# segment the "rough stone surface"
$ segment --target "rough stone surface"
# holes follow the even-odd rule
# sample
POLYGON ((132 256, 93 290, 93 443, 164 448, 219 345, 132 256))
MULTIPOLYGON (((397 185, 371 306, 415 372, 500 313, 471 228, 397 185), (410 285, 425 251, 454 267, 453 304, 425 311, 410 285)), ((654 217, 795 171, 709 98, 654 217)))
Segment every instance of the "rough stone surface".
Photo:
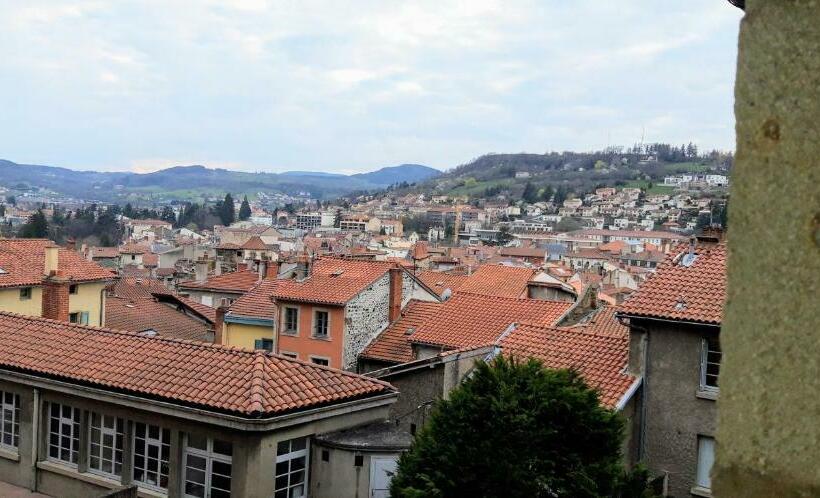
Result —
POLYGON ((736 90, 737 152, 732 184, 729 223, 728 297, 722 337, 724 351, 719 406, 718 451, 713 487, 717 497, 820 496, 820 424, 816 423, 820 414, 820 354, 820 307, 818 297, 820 278, 820 246, 817 232, 820 228, 820 119, 820 0, 748 0, 741 28, 736 90))

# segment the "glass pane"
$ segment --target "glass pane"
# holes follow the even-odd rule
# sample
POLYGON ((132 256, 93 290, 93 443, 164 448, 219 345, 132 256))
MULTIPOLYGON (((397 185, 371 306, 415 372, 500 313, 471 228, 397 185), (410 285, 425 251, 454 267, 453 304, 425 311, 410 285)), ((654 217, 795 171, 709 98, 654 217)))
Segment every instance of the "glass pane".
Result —
POLYGON ((276 476, 284 475, 284 474, 288 473, 289 469, 289 462, 287 461, 283 461, 285 462, 280 462, 276 464, 276 476))
POLYGON ((220 474, 224 476, 231 476, 231 472, 232 468, 231 464, 226 463, 214 460, 212 463, 212 472, 216 474, 220 474))
POLYGON ((304 469, 305 465, 305 457, 298 457, 300 458, 293 459, 291 462, 291 471, 299 470, 304 469))
POLYGON ((306 438, 298 438, 300 439, 295 439, 291 441, 292 443, 292 452, 298 451, 306 448, 306 438))
POLYGON ((211 486, 219 489, 226 490, 230 491, 231 481, 230 477, 226 477, 217 475, 213 475, 211 479, 211 486))
POLYGON ((185 487, 185 491, 186 495, 197 497, 204 498, 205 494, 205 489, 203 485, 189 482, 186 482, 185 487))
POLYGON ((232 443, 219 440, 214 440, 213 445, 213 449, 214 453, 228 456, 232 456, 232 443))
POLYGON ((148 433, 149 437, 155 439, 159 439, 159 427, 151 425, 152 426, 148 426, 148 433))
POLYGON ((144 438, 145 436, 145 425, 141 423, 137 423, 136 425, 135 423, 135 431, 136 437, 140 438, 144 438))
POLYGON ((187 466, 198 469, 206 469, 206 462, 205 458, 193 455, 188 455, 187 460, 187 466))
POLYGON ((290 446, 289 445, 290 441, 281 441, 278 443, 277 450, 277 455, 281 455, 286 454, 290 452, 289 450, 290 446))
POLYGON ((275 486, 277 490, 280 489, 286 488, 288 484, 288 477, 286 474, 285 476, 277 477, 275 481, 275 486))
POLYGON ((188 468, 186 471, 186 480, 193 482, 205 484, 205 474, 204 470, 199 470, 192 468, 188 468))
POLYGON ((210 494, 210 498, 230 498, 230 492, 231 491, 227 490, 212 489, 210 494))
POLYGON ((187 443, 188 447, 204 450, 207 450, 207 439, 205 436, 198 434, 189 434, 187 443))

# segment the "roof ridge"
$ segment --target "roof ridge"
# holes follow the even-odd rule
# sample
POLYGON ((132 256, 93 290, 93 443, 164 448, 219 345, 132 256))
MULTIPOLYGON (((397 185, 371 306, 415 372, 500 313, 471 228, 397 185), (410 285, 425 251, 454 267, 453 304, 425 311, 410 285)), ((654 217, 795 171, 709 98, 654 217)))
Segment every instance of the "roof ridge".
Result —
POLYGON ((265 353, 261 351, 253 351, 254 358, 251 373, 251 381, 249 389, 250 407, 250 412, 253 414, 263 413, 264 409, 264 391, 263 382, 266 362, 265 357, 265 353))

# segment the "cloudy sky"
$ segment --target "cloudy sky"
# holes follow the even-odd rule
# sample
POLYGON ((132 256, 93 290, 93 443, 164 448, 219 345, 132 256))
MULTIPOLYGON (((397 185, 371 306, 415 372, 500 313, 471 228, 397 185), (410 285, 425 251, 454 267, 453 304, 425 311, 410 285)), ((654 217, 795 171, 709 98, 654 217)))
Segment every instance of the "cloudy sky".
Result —
POLYGON ((0 0, 0 158, 26 163, 57 165, 78 169, 150 171, 181 163, 250 170, 317 170, 351 172, 410 162, 446 169, 488 152, 543 152, 551 150, 591 150, 611 144, 632 145, 645 133, 646 141, 695 142, 702 148, 733 149, 732 89, 740 11, 722 0, 560 0, 372 1, 156 0, 76 1, 0 0))

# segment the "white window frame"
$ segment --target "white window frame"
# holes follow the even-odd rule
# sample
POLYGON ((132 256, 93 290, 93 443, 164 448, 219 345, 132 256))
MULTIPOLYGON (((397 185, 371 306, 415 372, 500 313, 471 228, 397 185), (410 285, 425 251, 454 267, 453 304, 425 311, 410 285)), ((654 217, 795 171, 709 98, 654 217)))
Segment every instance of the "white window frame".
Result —
MULTIPOLYGON (((211 495, 212 487, 211 479, 213 472, 213 462, 217 461, 231 466, 231 475, 233 471, 232 456, 214 452, 213 448, 214 438, 206 437, 206 450, 192 447, 189 446, 189 435, 185 433, 184 444, 183 467, 181 479, 182 483, 182 496, 186 498, 199 498, 194 495, 187 494, 186 491, 188 460, 189 455, 197 456, 204 459, 206 464, 204 490, 204 497, 209 498, 211 495)), ((226 491, 230 497, 231 489, 225 490, 217 488, 221 491, 226 491)), ((227 478, 233 483, 232 475, 227 476, 227 478)), ((233 449, 233 442, 229 441, 224 441, 231 444, 233 449)), ((202 469, 193 468, 198 471, 202 469)))
POLYGON ((313 338, 322 339, 330 339, 330 333, 331 327, 330 328, 331 317, 330 319, 331 314, 329 310, 325 309, 314 309, 312 314, 311 335, 313 338), (317 331, 318 321, 317 319, 318 313, 325 313, 327 317, 326 324, 326 334, 318 334, 317 331))
POLYGON ((17 452, 19 447, 19 431, 20 409, 20 395, 9 391, 0 391, 0 447, 17 452), (6 443, 7 438, 11 443, 6 443))
POLYGON ((288 335, 297 336, 299 331, 300 309, 298 306, 283 306, 282 321, 282 333, 288 335), (295 328, 292 329, 288 328, 287 320, 287 316, 288 310, 295 310, 295 328))
MULTIPOLYGON (((278 442, 277 447, 277 454, 275 463, 278 464, 291 461, 301 457, 305 458, 305 464, 303 470, 303 478, 302 483, 304 492, 302 497, 307 497, 308 495, 310 457, 310 438, 306 436, 305 437, 292 439, 278 442), (306 446, 302 449, 294 451, 290 451, 287 453, 279 454, 278 445, 287 442, 292 447, 293 441, 303 439, 306 446)), ((278 498, 277 492, 284 491, 289 498, 292 485, 289 476, 293 473, 290 469, 290 464, 288 464, 288 473, 280 475, 276 474, 276 467, 274 467, 274 498, 278 498), (277 478, 288 474, 288 480, 287 487, 283 488, 277 488, 275 483, 277 478)))
MULTIPOLYGON (((709 341, 707 338, 703 338, 701 342, 700 374, 700 383, 699 387, 702 392, 719 393, 719 385, 708 385, 707 368, 709 364, 708 357, 710 352, 714 353, 715 351, 709 349, 709 341)), ((722 359, 722 350, 718 350, 717 353, 721 356, 717 364, 718 368, 718 381, 719 383, 720 367, 722 359)))
POLYGON ((316 362, 315 360, 320 360, 326 362, 323 366, 330 366, 330 358, 322 356, 314 355, 309 355, 309 358, 312 364, 323 365, 321 364, 316 362))
POLYGON ((695 490, 711 492, 711 472, 715 458, 715 439, 710 436, 699 435, 697 438, 697 467, 695 479, 695 490))
POLYGON ((298 359, 298 353, 289 351, 280 351, 279 354, 286 357, 293 359, 298 359))
POLYGON ((88 445, 87 466, 89 472, 117 479, 121 479, 125 458, 124 452, 125 432, 125 427, 126 421, 122 418, 97 412, 89 412, 88 423, 88 445), (92 445, 99 446, 99 455, 97 458, 99 462, 99 468, 95 468, 92 464, 92 445), (104 458, 105 449, 109 446, 104 444, 105 436, 110 436, 112 440, 110 459, 104 458), (103 460, 110 460, 111 464, 112 472, 107 472, 101 469, 103 460), (94 426, 94 415, 99 416, 100 424, 99 428, 94 426), (99 439, 95 441, 93 435, 93 431, 95 428, 99 430, 99 439), (106 427, 106 420, 113 420, 113 427, 106 427), (120 466, 119 473, 115 470, 118 462, 120 466), (118 452, 120 457, 120 462, 116 461, 118 452), (118 446, 117 436, 120 437, 118 446), (122 431, 118 431, 118 424, 122 431))
POLYGON ((50 402, 48 416, 48 446, 47 459, 54 462, 76 468, 79 462, 81 413, 80 409, 66 404, 50 402), (58 421, 58 430, 56 434, 59 442, 56 446, 51 442, 51 438, 54 434, 52 427, 52 423, 56 418, 58 421), (69 460, 64 460, 60 456, 65 448, 62 445, 63 439, 67 437, 68 441, 69 460), (63 416, 64 408, 68 408, 71 413, 69 417, 63 416), (70 427, 67 434, 63 432, 64 424, 68 424, 70 427), (59 414, 58 418, 53 415, 55 406, 59 414), (52 449, 57 448, 57 456, 52 456, 52 449))
POLYGON ((140 422, 135 422, 132 440, 132 478, 134 482, 143 487, 167 492, 167 487, 161 485, 163 473, 162 446, 168 445, 168 459, 166 462, 166 470, 165 475, 167 483, 170 471, 170 453, 171 437, 170 430, 161 426, 157 425, 140 422), (158 466, 156 470, 158 484, 153 484, 147 481, 147 476, 149 471, 154 471, 154 469, 149 469, 148 464, 149 455, 151 446, 157 446, 157 460, 158 466), (144 463, 142 467, 138 467, 136 463, 138 443, 143 448, 143 455, 144 463), (143 425, 145 428, 145 438, 138 438, 137 431, 137 425, 143 425), (157 427, 159 430, 159 439, 150 437, 150 427, 157 427), (140 480, 136 478, 136 472, 138 469, 142 470, 144 480, 140 480), (168 441, 163 441, 163 433, 168 432, 168 441), (138 442, 138 439, 143 439, 142 443, 138 442))

